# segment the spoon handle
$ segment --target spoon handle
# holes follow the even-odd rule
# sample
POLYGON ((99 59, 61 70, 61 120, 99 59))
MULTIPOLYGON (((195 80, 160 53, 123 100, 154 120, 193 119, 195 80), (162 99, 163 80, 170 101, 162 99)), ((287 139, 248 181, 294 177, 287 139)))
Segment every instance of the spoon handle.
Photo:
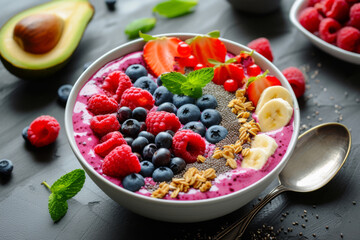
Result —
POLYGON ((248 214, 238 221, 234 223, 225 229, 217 235, 215 239, 221 239, 229 233, 234 229, 240 225, 240 229, 238 230, 236 239, 240 239, 249 224, 258 212, 269 202, 274 198, 283 192, 288 191, 288 189, 282 185, 278 185, 280 186, 275 187, 269 194, 265 196, 263 200, 258 203, 248 214))

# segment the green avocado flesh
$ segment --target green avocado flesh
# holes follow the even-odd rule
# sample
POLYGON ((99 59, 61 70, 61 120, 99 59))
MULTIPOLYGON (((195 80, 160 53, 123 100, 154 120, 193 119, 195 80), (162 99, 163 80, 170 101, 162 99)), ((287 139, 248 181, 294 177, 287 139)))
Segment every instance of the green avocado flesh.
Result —
POLYGON ((54 0, 49 2, 26 10, 15 15, 4 24, 0 30, 0 58, 6 68, 15 75, 21 78, 27 79, 42 78, 51 75, 63 67, 69 59, 77 47, 86 28, 94 13, 94 7, 86 0, 54 0), (62 34, 56 46, 47 53, 39 54, 33 54, 25 51, 17 44, 13 38, 14 28, 19 21, 26 17, 33 15, 42 13, 55 14, 63 20, 64 24, 62 34))

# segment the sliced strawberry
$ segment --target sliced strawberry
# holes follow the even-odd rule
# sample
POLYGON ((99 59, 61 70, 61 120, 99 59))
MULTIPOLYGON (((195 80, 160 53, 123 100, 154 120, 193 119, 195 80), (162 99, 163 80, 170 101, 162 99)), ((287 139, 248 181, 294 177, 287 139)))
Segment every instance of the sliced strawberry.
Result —
POLYGON ((267 72, 265 72, 265 73, 254 78, 250 78, 249 80, 250 84, 248 86, 246 92, 247 90, 248 99, 253 102, 254 106, 256 107, 261 94, 266 88, 272 86, 281 85, 281 82, 274 76, 266 76, 267 72))
POLYGON ((226 80, 231 79, 235 80, 237 84, 239 87, 243 86, 243 79, 245 78, 244 71, 240 64, 232 63, 222 63, 217 65, 214 69, 214 76, 213 81, 214 83, 219 85, 223 85, 226 80))
POLYGON ((242 51, 243 52, 239 52, 241 53, 233 58, 235 58, 237 63, 242 64, 246 69, 249 66, 254 64, 255 62, 255 61, 252 56, 253 52, 254 51, 250 52, 242 51))
POLYGON ((212 81, 216 84, 219 85, 223 85, 226 80, 230 78, 230 76, 226 67, 224 67, 226 66, 222 64, 214 68, 214 77, 212 81))

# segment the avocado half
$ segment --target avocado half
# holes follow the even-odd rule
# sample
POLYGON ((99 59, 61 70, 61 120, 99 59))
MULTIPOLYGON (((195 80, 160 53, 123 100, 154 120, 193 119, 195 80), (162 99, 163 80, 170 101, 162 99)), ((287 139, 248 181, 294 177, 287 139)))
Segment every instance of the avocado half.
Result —
POLYGON ((30 8, 19 13, 14 16, 5 23, 0 30, 0 58, 3 64, 8 71, 17 76, 24 79, 40 79, 48 76, 63 68, 77 47, 86 28, 94 13, 94 7, 86 0, 54 0, 49 2, 30 8), (36 14, 41 14, 44 13, 54 14, 61 18, 64 22, 62 34, 58 42, 54 48, 47 52, 42 54, 34 54, 24 51, 13 38, 14 29, 17 23, 26 17, 36 14))

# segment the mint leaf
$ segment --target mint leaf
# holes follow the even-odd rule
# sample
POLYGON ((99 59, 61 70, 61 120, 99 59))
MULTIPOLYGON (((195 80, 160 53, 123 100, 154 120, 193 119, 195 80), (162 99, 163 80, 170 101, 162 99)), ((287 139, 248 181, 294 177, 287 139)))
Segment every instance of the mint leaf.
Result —
POLYGON ((199 0, 167 0, 169 1, 165 1, 158 4, 153 8, 153 12, 155 12, 162 16, 169 18, 179 17, 180 16, 190 13, 195 6, 197 5, 198 1, 199 0))
POLYGON ((66 201, 61 199, 61 196, 56 195, 58 194, 51 193, 49 197, 48 207, 50 215, 53 221, 56 222, 60 220, 66 213, 68 208, 68 205, 66 201))
POLYGON ((176 72, 172 72, 170 73, 166 73, 161 75, 161 80, 164 86, 171 92, 175 94, 182 94, 181 87, 182 84, 187 81, 187 78, 183 75, 180 73, 176 72))
POLYGON ((156 18, 142 18, 133 21, 127 25, 124 32, 127 34, 130 39, 136 38, 139 37, 139 31, 143 32, 147 32, 154 28, 156 23, 156 18))
POLYGON ((140 30, 139 35, 142 39, 143 37, 143 40, 147 42, 148 41, 152 40, 156 40, 157 38, 158 37, 154 37, 148 34, 142 33, 140 30))
POLYGON ((206 68, 203 68, 189 73, 187 77, 187 82, 195 87, 199 87, 202 88, 204 87, 213 79, 214 75, 214 69, 210 67, 206 68))
POLYGON ((191 83, 187 81, 181 87, 182 92, 183 94, 194 98, 198 98, 202 96, 202 89, 201 87, 197 87, 192 84, 191 83))
POLYGON ((80 169, 77 169, 73 171, 66 174, 57 180, 51 187, 51 192, 56 194, 62 197, 63 200, 67 200, 71 198, 77 194, 81 189, 82 188, 85 181, 85 174, 84 170, 80 169))
POLYGON ((207 33, 207 35, 213 38, 219 38, 220 36, 220 31, 218 30, 214 30, 214 31, 207 33))

